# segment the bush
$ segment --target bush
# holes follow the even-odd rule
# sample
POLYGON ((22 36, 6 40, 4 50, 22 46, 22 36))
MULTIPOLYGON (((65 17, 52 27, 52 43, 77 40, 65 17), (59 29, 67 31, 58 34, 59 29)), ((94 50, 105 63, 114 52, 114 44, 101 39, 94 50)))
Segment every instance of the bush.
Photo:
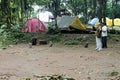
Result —
POLYGON ((60 42, 62 37, 62 35, 58 34, 54 35, 51 35, 48 41, 52 41, 54 43, 60 42))
POLYGON ((0 41, 1 43, 0 42, 1 46, 3 46, 8 45, 12 43, 13 41, 13 34, 12 36, 10 32, 3 31, 5 32, 0 33, 0 35, 3 35, 1 36, 0 37, 0 41))
POLYGON ((10 44, 16 43, 18 41, 25 40, 23 41, 31 39, 30 38, 30 34, 23 33, 22 34, 21 29, 19 25, 12 25, 11 29, 6 29, 6 27, 4 27, 4 26, 0 28, 0 36, 1 34, 0 39, 0 46, 6 46, 10 44))
POLYGON ((77 40, 73 40, 71 41, 67 41, 66 40, 65 45, 78 45, 79 43, 79 41, 77 40))
POLYGON ((110 76, 115 76, 119 75, 119 72, 114 71, 110 73, 110 76))
POLYGON ((115 29, 107 31, 112 34, 120 34, 120 30, 116 30, 115 29))

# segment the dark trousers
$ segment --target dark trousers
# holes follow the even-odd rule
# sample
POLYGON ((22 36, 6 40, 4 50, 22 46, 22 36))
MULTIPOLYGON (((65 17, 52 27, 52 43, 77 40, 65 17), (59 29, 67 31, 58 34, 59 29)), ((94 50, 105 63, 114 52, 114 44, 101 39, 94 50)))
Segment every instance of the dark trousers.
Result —
POLYGON ((102 48, 107 48, 107 36, 103 36, 105 37, 102 37, 102 48))

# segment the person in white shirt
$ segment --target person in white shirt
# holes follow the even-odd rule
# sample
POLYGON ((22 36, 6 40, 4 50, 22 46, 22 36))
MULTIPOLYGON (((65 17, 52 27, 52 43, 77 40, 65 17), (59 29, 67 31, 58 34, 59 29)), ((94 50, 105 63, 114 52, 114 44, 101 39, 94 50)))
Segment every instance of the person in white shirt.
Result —
POLYGON ((101 33, 102 37, 102 48, 107 48, 107 29, 108 29, 105 22, 104 24, 103 22, 102 31, 102 35, 101 33))

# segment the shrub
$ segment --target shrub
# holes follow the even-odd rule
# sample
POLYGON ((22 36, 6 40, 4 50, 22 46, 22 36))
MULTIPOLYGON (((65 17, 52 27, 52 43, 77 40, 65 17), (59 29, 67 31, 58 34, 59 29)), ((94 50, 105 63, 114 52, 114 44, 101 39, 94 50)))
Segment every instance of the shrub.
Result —
POLYGON ((6 46, 13 43, 18 41, 19 39, 19 41, 24 40, 29 40, 30 36, 30 34, 23 33, 22 34, 21 29, 19 25, 12 25, 11 29, 6 29, 6 27, 1 27, 0 30, 0 36, 1 34, 0 39, 0 46, 6 46))
POLYGON ((54 43, 60 42, 62 37, 62 35, 58 34, 54 35, 52 35, 50 36, 48 41, 52 41, 54 43))
POLYGON ((116 76, 120 73, 118 72, 114 71, 110 73, 110 76, 116 76))
POLYGON ((71 41, 67 41, 66 40, 65 45, 78 45, 79 43, 79 41, 77 40, 73 40, 71 41))

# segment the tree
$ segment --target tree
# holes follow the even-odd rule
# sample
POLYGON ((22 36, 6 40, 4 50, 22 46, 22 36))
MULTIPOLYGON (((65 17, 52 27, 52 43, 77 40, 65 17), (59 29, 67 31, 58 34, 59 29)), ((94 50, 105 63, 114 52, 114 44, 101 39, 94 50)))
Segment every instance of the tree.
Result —
POLYGON ((120 9, 119 9, 120 7, 119 2, 120 0, 112 0, 112 7, 109 7, 108 2, 110 2, 110 0, 62 0, 63 2, 65 1, 66 3, 66 5, 64 7, 60 4, 62 4, 61 0, 2 0, 0 2, 1 6, 0 17, 2 19, 0 25, 4 23, 5 21, 8 25, 10 29, 10 24, 17 23, 15 22, 19 21, 17 22, 25 20, 23 19, 25 18, 29 18, 30 15, 33 9, 32 9, 31 5, 36 4, 42 6, 47 9, 49 6, 55 17, 55 20, 56 30, 57 28, 56 22, 57 24, 56 17, 60 14, 59 10, 62 8, 65 8, 69 10, 69 12, 70 10, 73 16, 82 15, 87 23, 88 19, 93 18, 97 16, 99 18, 100 22, 106 22, 105 21, 105 17, 110 15, 110 17, 115 18, 120 16, 120 9), (51 2, 52 3, 51 8, 50 6, 51 2), (103 21, 102 20, 102 18, 104 18, 103 21))
POLYGON ((93 9, 92 14, 92 18, 96 17, 97 15, 97 1, 96 0, 92 0, 92 7, 93 9))
POLYGON ((88 0, 84 0, 84 13, 85 19, 85 23, 87 23, 88 19, 88 10, 87 6, 88 8, 87 1, 88 0))
POLYGON ((69 8, 72 12, 74 16, 78 15, 83 13, 84 8, 84 4, 83 1, 85 0, 68 0, 67 3, 68 10, 69 8))
POLYGON ((107 1, 108 0, 98 0, 98 12, 97 10, 98 14, 98 17, 101 23, 102 22, 106 22, 105 19, 106 21, 106 7, 107 3, 106 5, 107 1), (102 20, 103 17, 103 21, 102 20))
POLYGON ((59 14, 60 6, 61 1, 59 0, 51 0, 50 3, 49 7, 53 14, 54 15, 55 23, 56 30, 58 31, 57 21, 57 17, 60 13, 59 14))

